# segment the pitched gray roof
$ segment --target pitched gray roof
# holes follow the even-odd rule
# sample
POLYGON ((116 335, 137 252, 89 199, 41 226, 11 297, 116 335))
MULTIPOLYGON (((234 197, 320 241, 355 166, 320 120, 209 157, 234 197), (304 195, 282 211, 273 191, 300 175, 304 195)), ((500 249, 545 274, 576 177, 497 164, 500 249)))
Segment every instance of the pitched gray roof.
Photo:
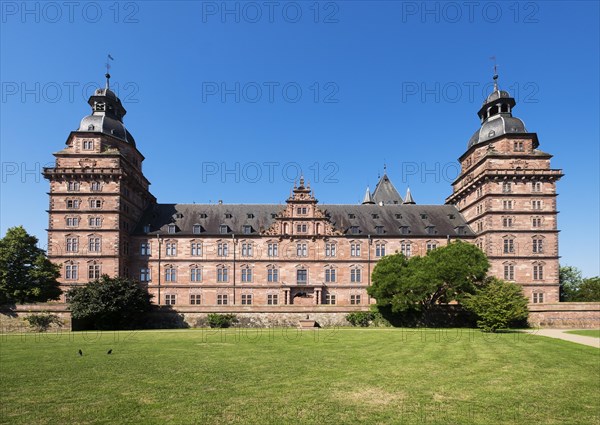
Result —
MULTIPOLYGON (((467 237, 475 235, 454 205, 388 205, 382 206, 374 204, 354 205, 328 205, 318 204, 319 208, 326 213, 334 228, 349 236, 362 236, 371 235, 375 237, 403 236, 407 237, 422 236, 441 237, 462 235, 467 237)), ((285 205, 251 204, 218 204, 214 205, 200 204, 157 204, 146 211, 134 232, 135 235, 152 234, 167 234, 169 224, 175 224, 176 235, 193 235, 194 224, 202 226, 202 236, 217 235, 227 236, 220 233, 220 225, 228 226, 230 234, 243 235, 245 226, 251 226, 252 234, 256 235, 270 227, 276 216, 285 209, 285 205), (145 231, 145 225, 149 225, 149 231, 145 231)))
POLYGON ((378 204, 382 203, 385 204, 402 204, 403 200, 385 172, 377 184, 372 196, 374 202, 378 204))

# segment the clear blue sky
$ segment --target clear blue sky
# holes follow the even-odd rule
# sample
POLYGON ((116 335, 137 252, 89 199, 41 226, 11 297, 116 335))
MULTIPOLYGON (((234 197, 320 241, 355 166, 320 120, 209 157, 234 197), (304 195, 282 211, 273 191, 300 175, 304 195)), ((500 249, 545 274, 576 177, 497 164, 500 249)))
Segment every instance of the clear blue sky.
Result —
POLYGON ((1 195, 1 232, 19 223, 46 242, 48 185, 39 174, 89 109, 86 100, 94 84, 102 84, 107 53, 112 54, 112 81, 128 112, 125 122, 146 158, 144 168, 159 202, 283 203, 300 166, 322 203, 358 203, 367 185, 373 188, 385 162, 392 180, 402 193, 409 184, 418 204, 441 204, 451 192, 450 182, 456 174, 456 162, 479 123, 476 114, 490 86, 493 55, 497 58, 501 86, 517 98, 515 113, 540 140, 540 148, 554 155, 553 165, 566 173, 558 188, 561 263, 580 267, 586 276, 599 275, 599 2, 480 2, 470 6, 464 2, 339 1, 335 2, 77 2, 70 6, 60 2, 1 2, 0 125, 2 174, 1 195))

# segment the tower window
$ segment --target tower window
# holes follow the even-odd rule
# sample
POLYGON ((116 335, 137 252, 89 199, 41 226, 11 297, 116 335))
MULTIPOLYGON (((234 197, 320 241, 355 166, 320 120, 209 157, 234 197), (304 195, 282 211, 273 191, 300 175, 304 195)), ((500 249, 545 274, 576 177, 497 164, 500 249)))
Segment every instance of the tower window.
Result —
POLYGON ((78 182, 68 182, 67 186, 67 190, 70 191, 79 191, 80 189, 80 183, 78 182))
POLYGON ((532 192, 541 192, 542 190, 542 183, 540 182, 533 182, 532 185, 532 192))
POLYGON ((502 192, 505 193, 511 193, 512 191, 512 184, 509 182, 503 182, 502 185, 502 192))
POLYGON ((94 146, 93 141, 89 140, 84 140, 83 143, 83 149, 86 150, 92 150, 94 146))
POLYGON ((523 152, 524 150, 524 143, 521 141, 515 141, 514 144, 514 149, 512 149, 516 152, 523 152))
POLYGON ((514 279, 514 264, 509 263, 504 265, 504 279, 509 281, 513 281, 514 279))

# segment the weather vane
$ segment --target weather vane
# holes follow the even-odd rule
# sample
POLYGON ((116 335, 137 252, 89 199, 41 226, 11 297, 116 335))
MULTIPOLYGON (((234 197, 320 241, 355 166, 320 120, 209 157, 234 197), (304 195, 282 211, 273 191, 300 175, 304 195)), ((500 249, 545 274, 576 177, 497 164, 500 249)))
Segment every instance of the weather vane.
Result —
POLYGON ((106 75, 105 73, 106 81, 106 89, 109 89, 109 80, 111 76, 110 75, 109 71, 111 67, 110 65, 110 61, 115 59, 109 54, 107 55, 106 66, 106 75))

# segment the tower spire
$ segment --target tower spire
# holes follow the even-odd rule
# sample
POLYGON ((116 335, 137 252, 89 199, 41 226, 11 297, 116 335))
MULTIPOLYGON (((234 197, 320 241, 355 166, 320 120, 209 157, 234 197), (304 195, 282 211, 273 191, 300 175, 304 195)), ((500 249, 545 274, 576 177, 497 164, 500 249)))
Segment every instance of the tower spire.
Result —
POLYGON ((110 87, 110 81, 111 76, 109 72, 110 68, 111 68, 110 63, 111 60, 115 60, 114 59, 109 53, 107 56, 107 60, 105 65, 106 67, 106 75, 105 73, 106 81, 106 87, 104 87, 108 90, 110 87))
POLYGON ((496 58, 497 57, 493 56, 489 58, 494 61, 494 72, 493 76, 494 86, 494 91, 498 91, 499 90, 498 85, 498 76, 497 67, 496 58))

